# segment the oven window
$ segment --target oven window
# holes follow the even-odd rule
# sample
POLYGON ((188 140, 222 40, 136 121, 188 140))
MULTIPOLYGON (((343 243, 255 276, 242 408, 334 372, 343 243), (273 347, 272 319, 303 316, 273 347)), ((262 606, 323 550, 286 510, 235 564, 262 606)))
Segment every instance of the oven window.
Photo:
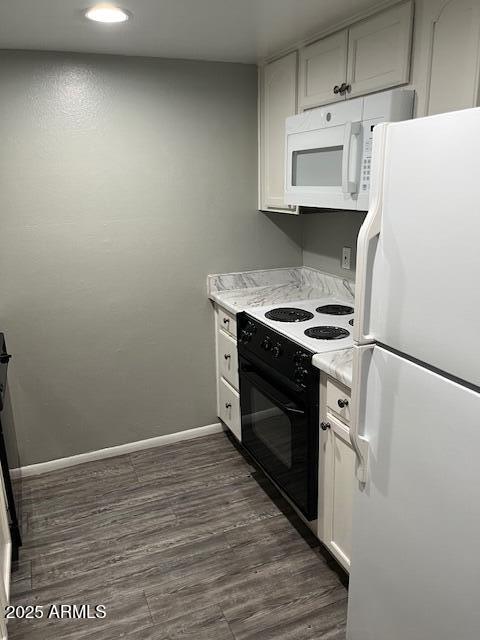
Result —
POLYGON ((343 146, 328 147, 297 151, 293 151, 292 174, 292 186, 304 186, 319 187, 340 186, 342 183, 342 168, 343 146))
MULTIPOLYGON (((260 392, 256 388, 252 387, 250 392, 251 394, 251 401, 252 415, 250 416, 253 434, 262 442, 269 451, 273 458, 280 461, 287 469, 292 469, 292 430, 291 421, 285 413, 260 392)), ((271 461, 265 461, 267 468, 271 461)))

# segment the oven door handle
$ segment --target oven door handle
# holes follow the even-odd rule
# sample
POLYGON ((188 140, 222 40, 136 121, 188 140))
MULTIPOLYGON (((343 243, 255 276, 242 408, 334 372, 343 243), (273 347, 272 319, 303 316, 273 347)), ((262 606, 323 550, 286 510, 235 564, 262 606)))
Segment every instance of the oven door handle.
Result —
POLYGON ((275 404, 286 413, 295 416, 304 416, 306 411, 291 406, 279 399, 279 394, 275 389, 256 374, 251 374, 241 370, 241 376, 245 377, 252 385, 256 387, 275 404))

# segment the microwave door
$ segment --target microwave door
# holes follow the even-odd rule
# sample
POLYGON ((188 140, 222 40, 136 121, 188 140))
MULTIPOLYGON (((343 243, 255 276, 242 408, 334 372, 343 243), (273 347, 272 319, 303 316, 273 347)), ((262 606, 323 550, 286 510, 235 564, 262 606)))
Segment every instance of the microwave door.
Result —
POLYGON ((357 209, 356 199, 358 172, 359 137, 362 125, 358 122, 348 122, 338 126, 312 130, 287 133, 286 148, 286 180, 285 191, 287 203, 302 206, 349 209, 357 209))

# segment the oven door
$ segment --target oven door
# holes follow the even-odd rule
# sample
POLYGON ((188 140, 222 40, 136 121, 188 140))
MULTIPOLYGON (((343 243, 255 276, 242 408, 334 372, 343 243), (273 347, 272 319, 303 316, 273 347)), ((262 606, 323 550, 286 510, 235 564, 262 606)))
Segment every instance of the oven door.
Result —
POLYGON ((342 209, 357 209, 357 197, 359 189, 360 167, 362 143, 362 125, 360 120, 336 118, 333 108, 331 113, 324 110, 315 110, 287 119, 285 148, 286 152, 285 163, 285 202, 290 205, 342 209), (329 114, 334 124, 326 121, 329 114))
POLYGON ((296 394, 277 379, 272 379, 272 371, 269 375, 241 357, 240 364, 240 391, 242 438, 242 443, 258 464, 309 520, 315 519, 317 515, 318 473, 318 428, 315 403, 313 407, 309 406, 308 396, 304 393, 296 394))

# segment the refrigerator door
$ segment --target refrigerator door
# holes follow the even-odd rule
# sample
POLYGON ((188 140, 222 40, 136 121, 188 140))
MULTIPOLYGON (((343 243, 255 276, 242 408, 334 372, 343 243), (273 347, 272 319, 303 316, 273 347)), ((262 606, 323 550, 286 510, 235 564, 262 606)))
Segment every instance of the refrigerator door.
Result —
POLYGON ((377 346, 355 347, 355 358, 360 358, 361 405, 356 429, 369 443, 367 483, 358 485, 355 491, 347 636, 348 640, 471 640, 479 637, 480 609, 478 602, 480 579, 480 562, 477 551, 480 538, 480 512, 478 494, 480 483, 480 394, 432 371, 377 346))
POLYGON ((478 142, 480 138, 480 108, 385 125, 374 132, 374 149, 376 171, 372 184, 372 206, 359 236, 358 262, 361 266, 358 283, 361 301, 355 338, 358 343, 379 342, 450 374, 480 387, 480 343, 476 337, 480 307, 480 289, 477 280, 480 269, 480 252, 478 248, 480 233, 480 206, 478 198, 480 167, 478 142))

